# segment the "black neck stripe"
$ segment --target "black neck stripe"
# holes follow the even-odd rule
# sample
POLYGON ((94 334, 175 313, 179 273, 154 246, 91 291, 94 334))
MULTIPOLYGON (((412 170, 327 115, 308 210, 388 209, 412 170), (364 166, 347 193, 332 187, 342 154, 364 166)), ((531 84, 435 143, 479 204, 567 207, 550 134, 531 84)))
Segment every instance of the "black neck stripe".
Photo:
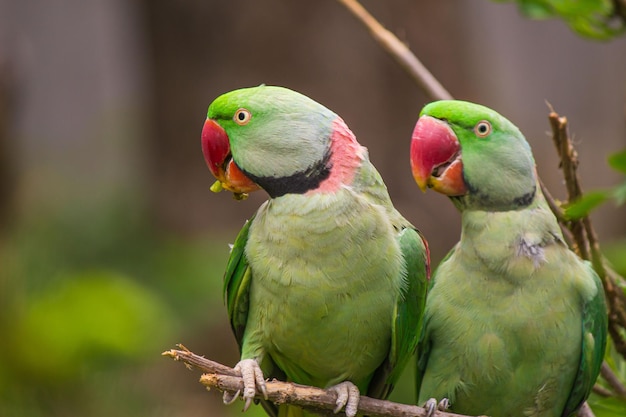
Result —
POLYGON ((512 210, 518 210, 529 206, 534 201, 538 187, 533 186, 532 190, 520 196, 516 197, 509 201, 497 202, 488 194, 483 194, 480 189, 467 182, 466 183, 469 193, 463 196, 454 197, 450 197, 456 204, 459 208, 463 207, 467 207, 470 199, 474 207, 478 202, 481 206, 488 207, 493 207, 493 211, 512 210))
POLYGON ((528 206, 534 201, 536 193, 536 187, 535 185, 531 191, 521 196, 514 199, 514 204, 515 204, 521 207, 526 207, 528 206))
POLYGON ((267 192, 272 199, 289 193, 296 194, 302 194, 319 187, 320 183, 329 176, 332 165, 330 165, 330 150, 322 159, 313 165, 302 171, 297 172, 291 175, 282 177, 266 176, 257 176, 246 171, 242 172, 267 192))

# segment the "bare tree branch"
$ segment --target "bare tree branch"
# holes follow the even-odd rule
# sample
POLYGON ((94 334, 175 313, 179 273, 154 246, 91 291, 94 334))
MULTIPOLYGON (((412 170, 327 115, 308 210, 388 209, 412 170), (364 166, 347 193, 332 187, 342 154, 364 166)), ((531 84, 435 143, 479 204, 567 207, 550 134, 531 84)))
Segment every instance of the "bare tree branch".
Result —
POLYGON ((337 0, 342 4, 360 21, 367 27, 374 39, 380 43, 384 50, 388 52, 408 73, 417 83, 426 94, 433 100, 439 100, 452 99, 452 96, 411 51, 407 46, 403 43, 392 33, 387 30, 356 0, 337 0))
POLYGON ((578 412, 578 417, 595 417, 594 413, 593 412, 587 402, 583 403, 583 404, 578 412))
POLYGON ((603 376, 604 380, 608 382, 611 387, 616 395, 626 398, 626 388, 618 378, 609 366, 604 362, 601 367, 601 375, 603 376))
POLYGON ((566 241, 569 247, 573 247, 575 245, 573 236, 569 229, 562 226, 568 222, 563 209, 561 206, 556 200, 540 178, 539 180, 540 187, 545 198, 551 210, 557 219, 557 220, 561 226, 566 241))
MULTIPOLYGON (((319 388, 274 380, 265 382, 269 400, 278 405, 286 403, 293 404, 312 411, 325 414, 332 412, 336 405, 337 393, 319 388)), ((195 354, 181 345, 177 345, 180 349, 163 352, 162 356, 167 356, 182 362, 189 368, 195 367, 204 372, 199 381, 208 388, 216 388, 222 391, 236 392, 243 390, 243 382, 239 373, 233 369, 195 354)), ((424 408, 413 405, 408 405, 361 396, 359 402, 358 413, 373 417, 425 417, 427 412, 424 408)), ((435 417, 466 417, 453 413, 435 411, 435 417)), ((257 398, 261 399, 263 394, 257 393, 257 398)))
MULTIPOLYGON (((560 161, 560 165, 564 175, 568 196, 568 201, 572 202, 578 200, 582 196, 582 192, 577 174, 578 160, 578 156, 569 138, 567 123, 566 117, 561 117, 551 108, 549 119, 553 134, 553 140, 557 149, 558 154, 560 161)), ((584 259, 590 259, 588 243, 584 233, 584 226, 581 220, 569 221, 568 229, 572 232, 576 244, 574 250, 584 259)))
POLYGON ((614 10, 614 16, 620 19, 621 19, 621 25, 622 27, 626 26, 626 0, 613 0, 614 10))
MULTIPOLYGON (((562 225, 568 229, 573 237, 575 244, 572 248, 583 258, 592 262, 594 269, 602 280, 607 300, 609 312, 609 332, 614 342, 615 348, 626 359, 626 342, 622 331, 626 326, 626 295, 616 283, 625 280, 608 267, 601 253, 597 235, 588 216, 576 220, 568 219, 561 210, 555 213, 562 225)), ((549 119, 553 134, 552 138, 559 156, 568 194, 568 202, 574 202, 584 196, 577 171, 578 165, 578 157, 568 132, 567 119, 558 115, 550 105, 549 119)))

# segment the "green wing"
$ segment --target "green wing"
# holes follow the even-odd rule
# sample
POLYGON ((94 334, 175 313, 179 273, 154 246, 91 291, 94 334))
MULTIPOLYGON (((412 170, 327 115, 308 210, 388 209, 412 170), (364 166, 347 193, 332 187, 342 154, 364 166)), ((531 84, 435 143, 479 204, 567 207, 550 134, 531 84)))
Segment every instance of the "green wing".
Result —
POLYGON ((600 279, 589 263, 585 262, 587 271, 594 279, 597 290, 595 297, 585 303, 582 310, 583 319, 582 324, 582 348, 580 365, 570 394, 561 417, 567 417, 575 415, 588 396, 598 376, 605 352, 608 320, 603 287, 600 279))
POLYGON ((224 285, 223 292, 232 329, 238 343, 241 348, 245 328, 249 309, 249 291, 251 279, 251 272, 245 254, 245 247, 247 242, 249 229, 254 217, 245 223, 238 235, 232 248, 224 276, 224 285))
POLYGON ((428 245, 418 231, 412 228, 404 228, 399 235, 400 247, 405 261, 407 285, 395 308, 394 321, 392 329, 392 341, 388 357, 377 370, 368 389, 368 395, 378 398, 385 398, 390 394, 407 363, 414 353, 417 345, 418 338, 421 332, 422 322, 430 273, 430 259, 428 245))
MULTIPOLYGON (((225 300, 232 329, 240 349, 242 345, 249 309, 249 292, 252 273, 245 255, 245 248, 248 238, 248 234, 250 226, 255 216, 246 222, 237 237, 231 251, 224 276, 224 284, 223 291, 225 300)), ((277 408, 273 403, 263 400, 254 402, 260 402, 262 406, 270 417, 278 417, 278 412, 277 408)))
MULTIPOLYGON (((428 323, 427 321, 422 323, 421 328, 421 332, 419 336, 417 347, 416 376, 416 400, 419 399, 419 395, 424 374, 427 364, 430 351, 430 341, 427 334, 428 323)), ((435 270, 429 283, 428 292, 434 286, 437 274, 437 270, 435 270)), ((439 264, 440 265, 447 261, 455 251, 456 247, 449 251, 439 264)))

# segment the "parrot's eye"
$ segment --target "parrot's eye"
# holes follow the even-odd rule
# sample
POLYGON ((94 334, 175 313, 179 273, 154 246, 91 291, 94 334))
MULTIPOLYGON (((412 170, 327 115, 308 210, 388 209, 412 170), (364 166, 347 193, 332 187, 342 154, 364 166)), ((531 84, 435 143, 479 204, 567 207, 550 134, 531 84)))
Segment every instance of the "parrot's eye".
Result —
POLYGON ((492 129, 491 125, 488 121, 484 120, 479 122, 475 125, 474 130, 475 134, 480 137, 483 138, 487 136, 491 133, 492 129))
POLYGON ((238 124, 239 125, 246 125, 250 120, 252 116, 250 112, 246 109, 245 108, 241 108, 236 111, 234 116, 233 117, 234 122, 238 124))

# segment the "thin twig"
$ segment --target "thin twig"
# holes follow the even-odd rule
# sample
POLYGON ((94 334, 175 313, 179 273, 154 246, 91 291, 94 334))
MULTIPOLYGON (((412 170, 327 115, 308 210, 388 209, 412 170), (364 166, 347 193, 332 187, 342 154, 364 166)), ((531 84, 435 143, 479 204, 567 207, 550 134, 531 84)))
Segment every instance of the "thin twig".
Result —
POLYGON ((606 362, 603 362, 601 368, 601 374, 606 382, 610 385, 613 390, 615 394, 621 397, 626 397, 626 388, 612 370, 606 362))
MULTIPOLYGON (((553 134, 552 138, 556 147, 565 179, 569 202, 577 201, 582 195, 582 191, 578 180, 577 173, 578 160, 577 153, 573 147, 568 135, 567 120, 565 117, 561 117, 551 109, 549 119, 553 134)), ((588 243, 584 233, 584 226, 581 220, 573 220, 568 222, 567 226, 572 232, 576 245, 574 248, 583 259, 590 259, 588 243)))
POLYGON ((392 33, 386 29, 356 0, 337 0, 342 4, 359 20, 366 26, 375 40, 380 43, 384 50, 388 52, 408 73, 417 83, 426 94, 433 100, 445 100, 452 99, 452 96, 432 74, 410 50, 407 46, 403 43, 392 33))
POLYGON ((553 197, 548 189, 540 178, 538 179, 542 193, 551 210, 555 216, 560 225, 563 232, 564 237, 569 247, 575 245, 573 236, 570 230, 563 225, 567 224, 567 219, 565 215, 564 211, 559 203, 553 197))
POLYGON ((192 352, 183 345, 181 344, 177 344, 178 350, 171 350, 163 352, 161 356, 167 356, 172 358, 177 361, 181 361, 189 368, 194 367, 208 373, 215 373, 219 374, 239 377, 241 376, 240 372, 236 371, 232 368, 210 360, 202 356, 197 355, 192 352))
MULTIPOLYGON (((609 323, 608 329, 617 351, 626 359, 626 342, 622 331, 626 326, 626 297, 621 289, 615 283, 624 280, 608 267, 601 253, 597 235, 588 216, 573 221, 562 216, 562 211, 557 210, 554 215, 561 216, 560 223, 569 229, 575 243, 573 248, 584 259, 591 261, 594 269, 602 281, 608 305, 609 323)), ((567 119, 558 115, 548 103, 550 110, 549 119, 553 134, 552 138, 559 156, 568 194, 568 202, 573 202, 578 200, 582 197, 583 193, 577 171, 578 163, 578 157, 568 132, 567 119)))
POLYGON ((596 394, 600 396, 605 398, 612 397, 614 396, 613 392, 597 384, 593 386, 592 391, 596 394))
POLYGON ((578 412, 578 417, 595 417, 595 416, 593 412, 587 402, 585 402, 581 407, 579 411, 578 412))
MULTIPOLYGON (((265 382, 269 400, 278 405, 286 403, 293 404, 311 410, 319 412, 327 412, 334 409, 336 405, 337 396, 335 392, 319 388, 275 380, 265 382)), ((238 371, 195 354, 181 345, 176 345, 183 350, 174 349, 163 352, 162 356, 167 356, 184 363, 188 368, 194 367, 206 373, 200 377, 200 382, 209 388, 216 388, 222 391, 236 392, 243 390, 243 382, 238 371)), ((358 413, 374 417, 425 417, 427 412, 424 408, 413 405, 408 405, 361 396, 359 402, 358 413)), ((440 417, 467 417, 458 414, 436 411, 435 416, 440 417)), ((262 394, 257 393, 257 398, 262 398, 262 394)))

